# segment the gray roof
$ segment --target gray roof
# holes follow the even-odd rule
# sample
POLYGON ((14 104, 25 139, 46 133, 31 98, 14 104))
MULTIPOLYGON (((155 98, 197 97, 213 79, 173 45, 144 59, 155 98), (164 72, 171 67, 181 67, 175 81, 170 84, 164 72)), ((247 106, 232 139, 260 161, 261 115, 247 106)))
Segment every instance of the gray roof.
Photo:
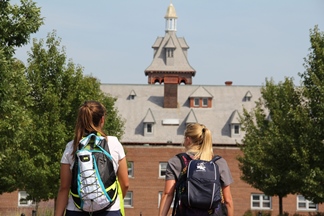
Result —
MULTIPOLYGON (((102 84, 101 89, 105 92, 117 98, 116 105, 122 118, 126 121, 124 134, 121 140, 124 143, 165 143, 170 140, 173 143, 182 143, 183 139, 183 134, 187 123, 199 122, 206 125, 212 132, 214 144, 234 144, 240 141, 244 134, 237 136, 231 136, 230 124, 238 123, 238 114, 242 113, 243 107, 249 110, 255 106, 255 102, 261 95, 260 90, 261 86, 220 86, 178 85, 178 108, 163 108, 164 95, 164 85, 149 85, 121 84, 102 84), (204 90, 212 96, 212 108, 189 108, 189 97, 195 92, 200 90, 204 90), (144 135, 144 122, 155 122, 153 126, 153 135, 147 136, 144 135), (249 101, 244 100, 247 94, 253 96, 253 100, 249 101), (129 96, 132 92, 136 92, 135 98, 131 100, 129 96), (172 124, 163 124, 163 122, 172 122, 172 124)), ((204 97, 209 95, 200 95, 204 97)))
POLYGON ((156 123, 156 122, 152 113, 151 109, 149 108, 147 111, 147 113, 145 117, 144 118, 143 123, 156 123))
POLYGON ((191 123, 197 123, 198 121, 195 114, 193 109, 191 109, 186 119, 186 123, 190 124, 191 123))
POLYGON ((152 47, 156 50, 152 61, 150 65, 146 68, 145 72, 146 76, 148 72, 164 71, 169 72, 175 72, 182 73, 180 72, 192 73, 194 77, 196 71, 190 65, 187 58, 187 49, 189 48, 184 38, 183 37, 179 38, 177 37, 175 32, 166 32, 165 37, 158 37, 152 47), (166 64, 166 53, 165 48, 174 48, 174 63, 171 65, 166 64))
POLYGON ((210 98, 214 97, 202 86, 199 86, 189 97, 193 98, 196 97, 201 97, 210 98))
POLYGON ((236 110, 234 111, 233 112, 229 122, 231 123, 229 124, 239 124, 240 123, 239 118, 240 120, 239 116, 239 112, 236 110))

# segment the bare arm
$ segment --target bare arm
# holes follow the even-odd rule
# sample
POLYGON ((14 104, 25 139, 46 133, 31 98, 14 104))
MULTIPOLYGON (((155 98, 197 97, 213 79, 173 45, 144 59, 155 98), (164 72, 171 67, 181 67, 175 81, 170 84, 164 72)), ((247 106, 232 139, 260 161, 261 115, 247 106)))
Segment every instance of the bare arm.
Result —
POLYGON ((63 216, 68 202, 68 198, 70 189, 72 175, 70 169, 70 165, 68 164, 61 164, 60 173, 60 186, 57 197, 56 201, 55 212, 55 216, 63 216))
POLYGON ((173 201, 175 185, 176 181, 174 180, 166 180, 165 182, 165 186, 160 203, 159 214, 159 216, 167 216, 169 210, 172 202, 173 201))
POLYGON ((224 199, 224 201, 226 205, 228 213, 227 216, 233 216, 234 214, 234 207, 231 193, 230 186, 226 186, 222 188, 224 199))
POLYGON ((119 166, 117 176, 118 174, 118 180, 122 190, 123 197, 125 197, 129 187, 128 169, 127 164, 126 157, 125 157, 119 161, 119 166))

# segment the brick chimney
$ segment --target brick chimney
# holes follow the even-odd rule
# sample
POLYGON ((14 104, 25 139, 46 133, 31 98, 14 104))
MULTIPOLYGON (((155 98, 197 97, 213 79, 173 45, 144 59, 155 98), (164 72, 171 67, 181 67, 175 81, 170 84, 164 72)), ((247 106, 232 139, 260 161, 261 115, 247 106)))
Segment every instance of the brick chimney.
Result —
POLYGON ((225 85, 227 86, 231 86, 232 85, 232 81, 225 81, 225 85))
POLYGON ((171 75, 164 77, 164 108, 177 108, 177 104, 178 88, 178 76, 169 76, 171 75))

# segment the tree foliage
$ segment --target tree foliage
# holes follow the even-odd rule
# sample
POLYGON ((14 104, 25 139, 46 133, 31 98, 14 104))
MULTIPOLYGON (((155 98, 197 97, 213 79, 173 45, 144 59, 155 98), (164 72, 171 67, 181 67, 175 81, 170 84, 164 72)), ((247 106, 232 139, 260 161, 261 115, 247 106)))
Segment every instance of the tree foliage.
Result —
POLYGON ((317 203, 324 203, 324 124, 324 33, 319 30, 318 26, 316 26, 310 30, 310 40, 311 46, 309 50, 310 52, 305 60, 304 67, 305 65, 305 72, 299 74, 302 78, 304 90, 304 96, 306 99, 306 105, 309 110, 310 116, 312 123, 312 129, 308 135, 310 138, 308 142, 308 146, 311 156, 307 162, 309 165, 309 175, 305 176, 303 187, 300 192, 309 199, 317 203))
POLYGON ((316 203, 324 203, 324 197, 324 101, 324 33, 319 31, 316 25, 310 32, 310 38, 311 46, 309 55, 305 59, 305 64, 306 72, 298 74, 301 76, 303 85, 299 87, 295 87, 291 79, 286 78, 284 82, 280 82, 276 84, 271 81, 266 80, 266 84, 261 90, 262 96, 252 111, 244 110, 241 119, 243 129, 246 133, 242 143, 242 150, 244 154, 238 158, 239 162, 239 166, 242 172, 242 179, 252 186, 271 196, 277 195, 279 198, 279 206, 280 214, 282 214, 282 198, 289 194, 301 194, 316 203))
POLYGON ((25 173, 24 187, 26 191, 37 201, 55 198, 58 190, 60 161, 65 146, 73 137, 75 122, 79 106, 87 100, 97 100, 102 102, 107 108, 107 124, 106 129, 112 134, 120 137, 123 132, 123 122, 118 115, 118 111, 114 107, 114 98, 105 95, 100 89, 100 82, 96 78, 89 76, 84 76, 82 67, 74 64, 71 60, 67 60, 65 49, 60 47, 60 38, 57 38, 55 31, 49 33, 45 43, 42 39, 38 41, 34 39, 32 48, 29 54, 27 70, 27 79, 31 88, 31 95, 33 102, 32 116, 33 120, 32 135, 31 143, 28 150, 30 159, 26 158, 26 166, 30 167, 31 173, 25 173))
POLYGON ((60 40, 56 37, 55 32, 49 34, 44 45, 44 40, 34 40, 29 56, 27 68, 20 61, 13 58, 15 48, 26 44, 29 40, 30 34, 36 32, 43 22, 43 18, 40 17, 40 8, 33 2, 29 0, 21 0, 20 5, 11 5, 8 0, 0 1, 0 121, 0 182, 0 193, 18 190, 25 190, 37 202, 55 197, 58 190, 60 159, 67 142, 72 139, 78 107, 86 100, 97 100, 102 102, 107 108, 108 113, 106 118, 108 124, 104 127, 109 133, 121 137, 123 133, 124 124, 114 106, 115 99, 103 93, 100 89, 100 82, 96 78, 83 75, 83 68, 67 59, 64 48, 60 48, 60 40))
POLYGON ((30 108, 33 103, 29 94, 31 90, 26 79, 24 66, 20 61, 13 58, 14 48, 27 43, 31 34, 37 31, 43 21, 40 17, 40 11, 33 2, 24 0, 22 1, 20 6, 10 4, 8 0, 0 1, 0 99, 0 167, 0 193, 13 191, 17 189, 23 188, 23 174, 26 170, 23 168, 25 167, 24 158, 28 156, 29 134, 32 123, 30 108))
POLYGON ((266 80, 266 84, 261 90, 261 97, 252 111, 244 110, 241 120, 242 124, 242 128, 246 133, 242 141, 242 150, 244 155, 239 157, 239 167, 242 172, 241 179, 263 192, 268 196, 279 196, 279 204, 280 214, 282 214, 282 198, 289 194, 298 192, 299 188, 303 181, 303 177, 300 173, 309 169, 308 165, 304 163, 304 159, 309 157, 309 153, 305 147, 305 140, 309 140, 304 131, 309 129, 309 123, 307 110, 302 105, 300 90, 295 88, 292 79, 286 78, 284 82, 280 82, 276 84, 271 80, 266 80))
POLYGON ((31 99, 28 94, 30 89, 24 75, 24 68, 21 62, 12 59, 8 59, 2 49, 0 49, 0 99, 1 97, 0 104, 0 157, 0 193, 13 191, 21 187, 21 178, 23 170, 22 165, 23 167, 22 159, 26 154, 26 147, 28 144, 28 132, 32 124, 30 116, 29 108, 31 105, 31 99))
POLYGON ((30 0, 21 0, 19 5, 12 5, 9 0, 2 0, 0 3, 0 46, 4 51, 8 55, 12 55, 15 47, 19 47, 28 43, 31 34, 37 32, 39 28, 43 23, 43 18, 40 17, 40 8, 36 6, 36 3, 30 0))

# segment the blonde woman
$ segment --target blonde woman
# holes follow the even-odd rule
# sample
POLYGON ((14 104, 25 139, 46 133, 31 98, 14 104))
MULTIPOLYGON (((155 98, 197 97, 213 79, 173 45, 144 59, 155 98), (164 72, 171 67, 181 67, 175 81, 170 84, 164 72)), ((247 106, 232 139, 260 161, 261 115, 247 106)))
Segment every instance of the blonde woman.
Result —
MULTIPOLYGON (((202 124, 197 123, 188 125, 185 131, 184 136, 184 145, 186 154, 190 156, 193 159, 199 159, 208 161, 212 159, 214 155, 213 151, 212 142, 212 138, 211 131, 202 124)), ((167 216, 171 205, 172 204, 175 190, 175 186, 178 180, 179 175, 182 170, 182 166, 179 157, 175 156, 169 159, 166 171, 166 175, 165 186, 161 201, 160 203, 159 216, 167 216)), ((234 216, 234 209, 230 186, 233 180, 230 170, 225 159, 222 158, 216 161, 219 168, 222 190, 223 195, 225 204, 227 208, 227 216, 234 216)), ((188 215, 207 216, 214 216, 218 215, 218 210, 214 209, 209 210, 191 209, 188 208, 184 211, 177 208, 175 212, 176 216, 188 215)), ((185 206, 181 207, 185 209, 185 206)))

